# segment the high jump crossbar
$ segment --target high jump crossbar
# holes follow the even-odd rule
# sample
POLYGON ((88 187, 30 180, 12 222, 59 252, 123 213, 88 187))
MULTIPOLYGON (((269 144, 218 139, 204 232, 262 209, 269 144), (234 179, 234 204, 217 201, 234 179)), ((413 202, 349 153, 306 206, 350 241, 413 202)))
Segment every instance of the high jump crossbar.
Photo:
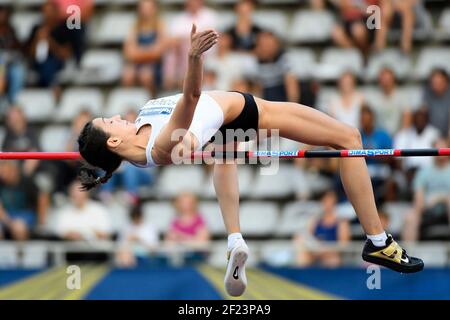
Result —
MULTIPOLYGON (((282 151, 242 151, 228 152, 202 151, 191 153, 191 159, 204 159, 208 158, 225 159, 229 159, 233 158, 238 159, 278 158, 282 159, 303 158, 346 158, 355 157, 374 158, 397 157, 427 157, 450 156, 450 148, 432 148, 428 149, 371 149, 349 150, 304 150, 282 151)), ((81 155, 77 152, 0 152, 0 160, 18 160, 27 159, 50 160, 82 160, 81 155)))

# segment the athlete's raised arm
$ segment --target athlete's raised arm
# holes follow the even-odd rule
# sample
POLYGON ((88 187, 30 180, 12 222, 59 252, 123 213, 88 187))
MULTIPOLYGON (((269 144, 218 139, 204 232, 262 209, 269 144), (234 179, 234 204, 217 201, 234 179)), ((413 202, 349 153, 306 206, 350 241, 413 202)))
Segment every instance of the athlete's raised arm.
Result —
POLYGON ((183 87, 183 93, 182 97, 178 102, 169 122, 163 130, 155 144, 155 149, 167 155, 171 153, 172 149, 179 141, 172 141, 171 137, 174 130, 181 129, 187 130, 191 124, 196 106, 201 94, 202 80, 203 73, 202 64, 202 54, 218 42, 218 33, 213 30, 208 30, 197 33, 195 23, 192 27, 190 36, 191 40, 191 47, 188 56, 188 68, 185 77, 183 87))

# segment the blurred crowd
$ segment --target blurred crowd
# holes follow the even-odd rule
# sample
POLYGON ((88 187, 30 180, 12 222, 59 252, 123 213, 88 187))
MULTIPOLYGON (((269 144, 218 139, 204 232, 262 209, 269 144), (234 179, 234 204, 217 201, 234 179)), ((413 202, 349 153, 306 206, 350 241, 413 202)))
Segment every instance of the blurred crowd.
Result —
MULTIPOLYGON (((196 194, 182 192, 173 202, 177 215, 162 236, 144 216, 140 188, 155 186, 160 171, 139 169, 127 163, 122 165, 110 182, 92 194, 81 192, 75 179, 78 164, 67 161, 0 161, 0 239, 24 240, 49 237, 44 231, 49 210, 54 210, 54 194, 61 193, 68 198, 63 205, 57 206, 54 239, 91 241, 111 238, 120 243, 116 261, 123 266, 133 266, 141 254, 153 250, 161 240, 171 243, 195 242, 206 243, 212 238, 198 208, 196 194), (117 233, 113 232, 105 203, 116 197, 130 206, 128 223, 117 233)), ((63 89, 58 76, 69 60, 80 62, 87 45, 86 36, 95 8, 93 0, 48 0, 41 7, 42 20, 33 27, 26 41, 19 41, 11 21, 12 8, 0 5, 0 112, 5 132, 1 151, 39 151, 41 147, 34 128, 28 124, 26 115, 16 100, 23 87, 49 87, 57 98, 63 89), (67 9, 72 3, 81 7, 81 26, 70 30, 66 25, 67 9)), ((386 66, 379 72, 376 84, 381 96, 377 101, 370 101, 358 87, 363 81, 350 71, 343 72, 335 84, 337 92, 330 100, 325 111, 332 117, 361 129, 364 148, 444 148, 450 145, 450 79, 446 69, 434 69, 422 85, 422 100, 419 106, 412 105, 410 97, 398 89, 399 81, 394 70, 386 66)), ((204 90, 237 90, 251 93, 269 100, 299 102, 314 108, 322 85, 314 79, 303 79, 292 72, 293 67, 286 55, 287 46, 282 35, 255 24, 251 17, 260 4, 254 0, 239 0, 234 4, 235 22, 229 29, 221 31, 219 44, 205 55, 204 90), (256 63, 243 63, 236 55, 256 56, 256 63)), ((125 87, 144 87, 153 96, 180 90, 186 67, 186 54, 189 47, 189 31, 194 21, 199 29, 216 28, 219 14, 202 0, 186 0, 183 8, 169 25, 163 20, 157 0, 139 0, 136 9, 136 20, 123 44, 124 65, 119 85, 125 87)), ((450 162, 448 157, 424 157, 420 158, 372 159, 367 160, 378 204, 407 201, 411 204, 404 220, 402 239, 414 241, 426 239, 426 228, 438 225, 447 226, 450 236, 450 162)), ((423 4, 418 0, 391 1, 387 0, 310 0, 307 5, 313 10, 334 10, 339 18, 332 35, 332 45, 344 48, 358 48, 366 60, 370 53, 383 51, 387 46, 390 29, 398 26, 401 34, 399 43, 388 44, 401 48, 404 55, 414 52, 413 36, 417 7, 423 4), (369 17, 365 8, 370 5, 379 5, 382 11, 381 29, 370 30, 365 26, 369 17)), ((349 228, 356 220, 339 217, 336 205, 346 201, 338 173, 337 159, 297 159, 291 164, 296 168, 297 182, 295 199, 320 201, 323 213, 310 221, 307 232, 295 236, 293 240, 301 248, 306 240, 343 243, 353 239, 349 228)), ((296 256, 300 265, 319 263, 328 267, 341 264, 339 255, 332 249, 313 253, 306 248, 296 256)), ((65 151, 77 151, 76 139, 82 127, 93 116, 88 107, 73 118, 65 151)), ((122 117, 133 122, 138 111, 131 109, 122 117)), ((389 231, 389 216, 396 213, 379 212, 389 231)))

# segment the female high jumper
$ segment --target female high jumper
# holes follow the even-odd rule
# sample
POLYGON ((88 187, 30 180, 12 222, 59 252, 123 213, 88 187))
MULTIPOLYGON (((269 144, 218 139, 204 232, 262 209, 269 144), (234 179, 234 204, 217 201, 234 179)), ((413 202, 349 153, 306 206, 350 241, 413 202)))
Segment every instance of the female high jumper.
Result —
MULTIPOLYGON (((189 153, 203 148, 213 138, 214 132, 223 133, 227 130, 279 130, 280 136, 310 145, 325 146, 337 149, 363 149, 359 131, 336 120, 312 108, 295 103, 266 101, 246 93, 217 91, 202 92, 202 54, 218 42, 218 34, 213 30, 197 32, 194 24, 191 31, 191 45, 188 57, 188 68, 184 82, 183 93, 149 101, 141 110, 135 123, 129 123, 118 116, 107 118, 96 118, 86 124, 79 136, 79 150, 83 158, 91 165, 105 170, 105 176, 97 177, 94 170, 87 168, 80 170, 80 177, 83 187, 87 190, 106 182, 124 160, 141 167, 173 164, 172 151, 189 153), (184 129, 186 133, 182 139, 172 139, 172 133, 178 129, 184 129)), ((347 158, 340 160, 340 174, 345 191, 358 216, 367 237, 362 256, 365 261, 381 265, 402 273, 409 273, 421 271, 424 265, 421 259, 408 256, 405 250, 384 231, 379 219, 370 178, 364 158, 347 158)), ((235 161, 216 161, 214 165, 213 181, 228 236, 228 263, 224 281, 227 292, 232 296, 241 296, 247 285, 245 266, 249 250, 240 232, 239 213, 239 197, 237 165, 235 161)), ((225 144, 236 142, 232 141, 221 141, 225 144)))

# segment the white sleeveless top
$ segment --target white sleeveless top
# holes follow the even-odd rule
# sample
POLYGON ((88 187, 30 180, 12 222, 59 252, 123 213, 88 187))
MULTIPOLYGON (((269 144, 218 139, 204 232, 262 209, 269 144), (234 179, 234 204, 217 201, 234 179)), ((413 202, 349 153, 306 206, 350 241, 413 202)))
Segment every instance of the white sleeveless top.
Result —
POLYGON ((351 106, 344 106, 340 98, 335 96, 331 103, 332 113, 336 119, 344 123, 354 127, 359 127, 361 107, 362 107, 363 100, 360 95, 356 95, 350 105, 351 106))
MULTIPOLYGON (((145 166, 134 162, 132 164, 139 167, 148 167, 157 166, 151 155, 152 149, 156 140, 164 126, 168 123, 173 112, 182 94, 174 95, 148 101, 141 109, 135 122, 137 132, 143 126, 148 124, 152 126, 151 134, 146 149, 146 154, 147 162, 145 166)), ((222 109, 216 101, 206 93, 202 93, 197 104, 194 114, 192 122, 188 130, 197 138, 199 143, 196 150, 200 150, 205 145, 206 145, 222 125, 224 120, 224 115, 222 109)))

